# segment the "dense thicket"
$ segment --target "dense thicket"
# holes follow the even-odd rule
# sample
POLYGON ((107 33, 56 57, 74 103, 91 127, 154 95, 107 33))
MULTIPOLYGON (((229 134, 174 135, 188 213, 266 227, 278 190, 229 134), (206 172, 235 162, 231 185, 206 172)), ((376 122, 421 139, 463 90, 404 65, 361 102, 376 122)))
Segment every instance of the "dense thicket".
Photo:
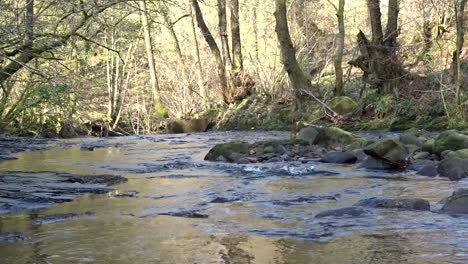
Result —
POLYGON ((346 123, 353 122, 364 128, 381 127, 377 125, 362 126, 369 121, 383 120, 383 125, 398 121, 423 124, 441 122, 434 127, 464 126, 468 103, 465 91, 468 85, 468 59, 464 40, 466 24, 466 0, 418 0, 412 1, 388 0, 320 0, 316 1, 256 0, 159 0, 155 1, 101 0, 86 1, 26 0, 0 0, 0 130, 14 133, 49 136, 89 133, 93 130, 99 134, 149 133, 158 129, 166 118, 192 118, 208 114, 221 120, 225 111, 259 111, 258 118, 264 119, 263 110, 272 115, 282 112, 270 110, 276 105, 289 106, 301 101, 302 108, 291 107, 289 112, 282 113, 284 122, 291 124, 297 120, 346 123), (332 98, 345 95, 349 97, 359 105, 352 113, 340 113, 333 106, 332 98))

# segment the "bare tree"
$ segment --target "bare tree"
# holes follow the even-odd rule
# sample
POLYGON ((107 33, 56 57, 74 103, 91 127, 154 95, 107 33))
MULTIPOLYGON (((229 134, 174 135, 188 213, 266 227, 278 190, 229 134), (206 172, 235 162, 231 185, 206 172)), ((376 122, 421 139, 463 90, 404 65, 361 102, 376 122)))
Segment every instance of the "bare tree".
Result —
POLYGON ((230 53, 228 38, 227 27, 226 4, 226 0, 218 0, 218 23, 221 40, 221 46, 224 64, 226 69, 227 74, 228 72, 229 74, 232 68, 232 63, 230 53))
POLYGON ((222 94, 224 102, 229 103, 228 88, 228 84, 227 80, 225 67, 223 59, 220 50, 213 37, 204 20, 203 15, 200 8, 197 0, 191 0, 193 10, 194 10, 197 23, 210 49, 212 54, 216 61, 218 69, 218 74, 222 90, 222 94))
POLYGON ((150 30, 150 26, 146 4, 146 1, 139 1, 138 4, 139 4, 140 14, 144 35, 147 58, 149 66, 149 73, 150 77, 151 89, 153 99, 153 103, 154 107, 161 107, 161 100, 159 84, 158 82, 155 62, 154 57, 154 53, 152 43, 152 39, 150 30))
POLYGON ((333 5, 334 8, 337 13, 336 13, 338 24, 339 33, 336 41, 337 43, 336 52, 334 61, 335 75, 335 84, 334 95, 339 96, 344 95, 343 78, 343 69, 342 65, 344 49, 345 39, 345 33, 344 14, 345 0, 339 0, 338 6, 334 5, 330 0, 329 3, 333 5))

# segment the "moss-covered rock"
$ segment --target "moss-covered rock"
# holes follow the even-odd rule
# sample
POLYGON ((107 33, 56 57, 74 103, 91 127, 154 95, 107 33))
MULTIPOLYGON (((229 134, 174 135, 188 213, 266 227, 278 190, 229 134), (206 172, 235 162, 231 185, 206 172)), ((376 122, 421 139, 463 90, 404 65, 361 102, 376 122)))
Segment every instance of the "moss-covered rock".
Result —
POLYGON ((345 96, 340 96, 338 97, 334 97, 329 103, 330 108, 340 115, 344 115, 345 116, 353 114, 358 109, 358 105, 354 100, 349 97, 345 96))
POLYGON ((468 159, 468 147, 467 149, 463 149, 455 151, 451 151, 445 156, 448 158, 457 158, 468 159))
POLYGON ((233 153, 246 154, 247 154, 251 147, 251 144, 245 142, 239 141, 235 141, 231 142, 217 145, 211 149, 205 157, 205 160, 215 161, 222 157, 227 160, 233 153))
POLYGON ((434 149, 435 139, 430 139, 428 140, 423 143, 422 150, 430 153, 434 153, 434 149))
POLYGON ((302 128, 297 134, 295 139, 307 141, 310 145, 314 145, 319 134, 319 132, 313 127, 304 127, 306 128, 302 128))
POLYGON ((406 159, 408 155, 408 151, 402 143, 396 139, 390 138, 386 138, 388 139, 383 139, 368 146, 363 150, 366 154, 375 158, 380 159, 395 165, 404 166, 406 165, 406 159))
POLYGON ((443 212, 451 214, 468 214, 468 189, 460 189, 456 191, 451 196, 447 198, 445 203, 441 210, 443 212))
POLYGON ((468 148, 468 136, 465 135, 457 132, 456 130, 450 130, 448 131, 443 132, 435 139, 434 146, 434 150, 433 148, 434 153, 439 154, 446 150, 450 150, 455 151, 462 149, 468 148))

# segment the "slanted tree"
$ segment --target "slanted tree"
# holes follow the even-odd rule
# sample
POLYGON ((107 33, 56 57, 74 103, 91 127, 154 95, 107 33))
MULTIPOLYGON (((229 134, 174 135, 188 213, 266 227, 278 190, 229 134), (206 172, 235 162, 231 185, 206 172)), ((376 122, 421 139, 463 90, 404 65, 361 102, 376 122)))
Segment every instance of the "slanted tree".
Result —
POLYGON ((297 99, 299 99, 303 93, 302 91, 310 87, 311 85, 310 81, 304 73, 299 64, 296 57, 296 51, 293 45, 290 34, 288 26, 286 4, 286 0, 275 0, 275 12, 274 12, 276 24, 275 29, 279 45, 281 56, 281 60, 285 69, 287 73, 295 94, 297 99))

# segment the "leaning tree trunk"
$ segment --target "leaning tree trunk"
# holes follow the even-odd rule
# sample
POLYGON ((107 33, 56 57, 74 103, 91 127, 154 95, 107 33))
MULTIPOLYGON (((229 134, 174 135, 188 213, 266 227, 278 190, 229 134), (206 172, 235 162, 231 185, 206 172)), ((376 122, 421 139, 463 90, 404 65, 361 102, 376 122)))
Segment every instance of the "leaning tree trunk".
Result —
POLYGON ((221 46, 224 64, 226 69, 227 74, 228 72, 229 74, 232 68, 232 63, 230 55, 230 51, 229 46, 227 28, 226 7, 226 0, 218 0, 218 24, 220 33, 221 41, 221 46))
POLYGON ((409 73, 404 70, 399 60, 396 52, 397 50, 398 22, 399 0, 389 0, 387 29, 385 36, 383 33, 380 8, 380 0, 367 0, 367 4, 371 25, 372 35, 372 39, 369 41, 361 30, 357 36, 357 40, 361 56, 354 60, 348 63, 359 68, 364 72, 364 79, 372 85, 376 86, 380 94, 389 94, 391 93, 398 94, 400 90, 411 77, 409 73))
POLYGON ((291 39, 288 26, 287 17, 286 4, 286 0, 275 0, 275 14, 276 25, 275 29, 278 39, 282 62, 287 73, 297 99, 301 98, 302 90, 306 89, 310 87, 310 82, 302 70, 296 58, 296 52, 291 39))
POLYGON ((193 10, 194 10, 197 23, 210 49, 212 54, 216 61, 218 69, 218 74, 220 81, 222 92, 223 99, 225 103, 229 103, 230 101, 228 94, 229 91, 227 82, 225 66, 222 58, 221 53, 216 42, 213 37, 204 20, 203 15, 200 8, 197 0, 191 0, 193 10))

